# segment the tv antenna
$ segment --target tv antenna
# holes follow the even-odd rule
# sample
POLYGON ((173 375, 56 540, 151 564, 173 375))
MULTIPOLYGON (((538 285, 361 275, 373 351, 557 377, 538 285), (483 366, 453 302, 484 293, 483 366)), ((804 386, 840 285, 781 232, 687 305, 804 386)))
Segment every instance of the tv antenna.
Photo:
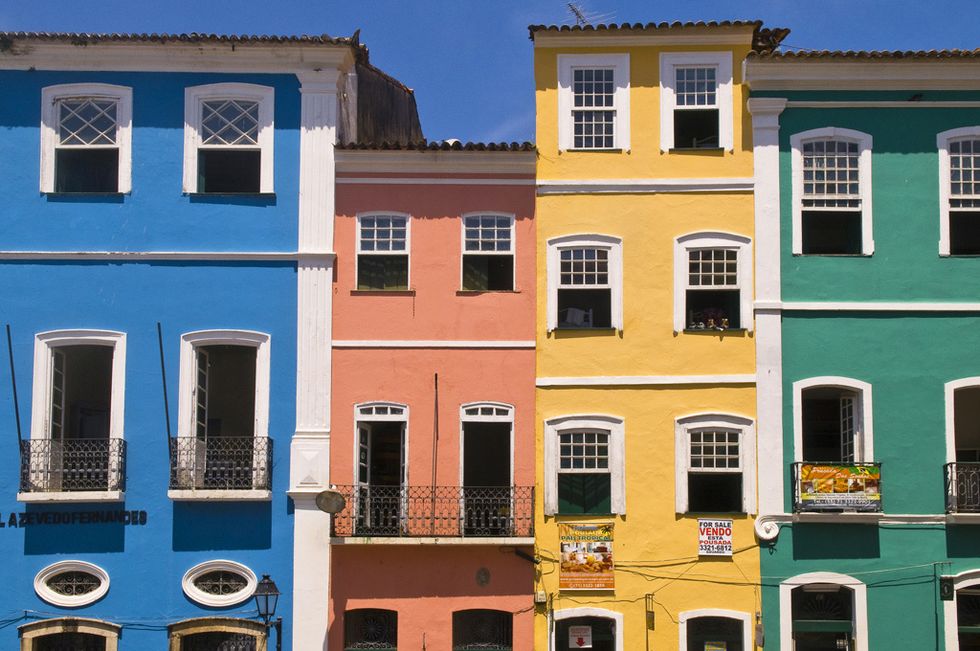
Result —
POLYGON ((583 12, 575 3, 570 2, 567 3, 567 7, 574 17, 577 26, 584 26, 590 24, 588 19, 583 12))

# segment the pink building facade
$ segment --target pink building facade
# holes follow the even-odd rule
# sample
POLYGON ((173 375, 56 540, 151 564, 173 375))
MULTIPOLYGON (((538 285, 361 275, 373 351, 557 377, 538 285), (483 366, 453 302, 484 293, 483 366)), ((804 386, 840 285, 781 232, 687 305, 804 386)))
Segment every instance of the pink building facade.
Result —
POLYGON ((336 270, 334 285, 330 481, 347 498, 344 510, 332 518, 329 648, 494 649, 532 650, 533 594, 534 376, 535 245, 533 212, 535 152, 528 146, 432 146, 426 149, 365 149, 353 146, 338 151, 335 234, 336 270))

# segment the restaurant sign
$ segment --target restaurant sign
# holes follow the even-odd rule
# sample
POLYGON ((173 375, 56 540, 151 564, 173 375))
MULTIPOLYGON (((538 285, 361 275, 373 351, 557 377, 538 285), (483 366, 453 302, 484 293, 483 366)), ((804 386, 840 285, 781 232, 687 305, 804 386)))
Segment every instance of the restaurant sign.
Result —
POLYGON ((614 590, 613 545, 614 524, 569 524, 561 523, 559 527, 561 558, 559 576, 559 590, 614 590))
POLYGON ((880 483, 880 467, 873 465, 823 465, 802 463, 799 472, 799 485, 800 505, 803 510, 835 510, 842 509, 858 511, 879 511, 881 502, 880 483))

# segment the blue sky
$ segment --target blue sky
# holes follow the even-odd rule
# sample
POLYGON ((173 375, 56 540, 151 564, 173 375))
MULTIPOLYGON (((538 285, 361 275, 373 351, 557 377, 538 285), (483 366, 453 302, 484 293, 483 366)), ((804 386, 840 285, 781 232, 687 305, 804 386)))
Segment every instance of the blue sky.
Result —
MULTIPOLYGON (((373 63, 415 89, 424 131, 429 139, 455 138, 475 141, 534 140, 532 50, 526 27, 530 24, 573 23, 565 0, 366 0, 341 2, 330 0, 9 0, 0 4, 0 30, 107 32, 196 32, 267 34, 321 34, 348 36, 360 27, 362 40, 370 49, 373 63)), ((980 0, 673 0, 579 0, 575 3, 595 22, 637 22, 689 20, 760 19, 770 26, 789 27, 792 31, 785 45, 810 49, 928 49, 980 47, 980 0)))

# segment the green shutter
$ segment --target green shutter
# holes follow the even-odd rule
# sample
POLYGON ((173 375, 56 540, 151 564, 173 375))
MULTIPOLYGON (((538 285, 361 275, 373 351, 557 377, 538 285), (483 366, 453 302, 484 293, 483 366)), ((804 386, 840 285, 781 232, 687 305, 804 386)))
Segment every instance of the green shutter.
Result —
POLYGON ((558 512, 562 514, 611 514, 611 481, 609 473, 558 473, 558 512))

